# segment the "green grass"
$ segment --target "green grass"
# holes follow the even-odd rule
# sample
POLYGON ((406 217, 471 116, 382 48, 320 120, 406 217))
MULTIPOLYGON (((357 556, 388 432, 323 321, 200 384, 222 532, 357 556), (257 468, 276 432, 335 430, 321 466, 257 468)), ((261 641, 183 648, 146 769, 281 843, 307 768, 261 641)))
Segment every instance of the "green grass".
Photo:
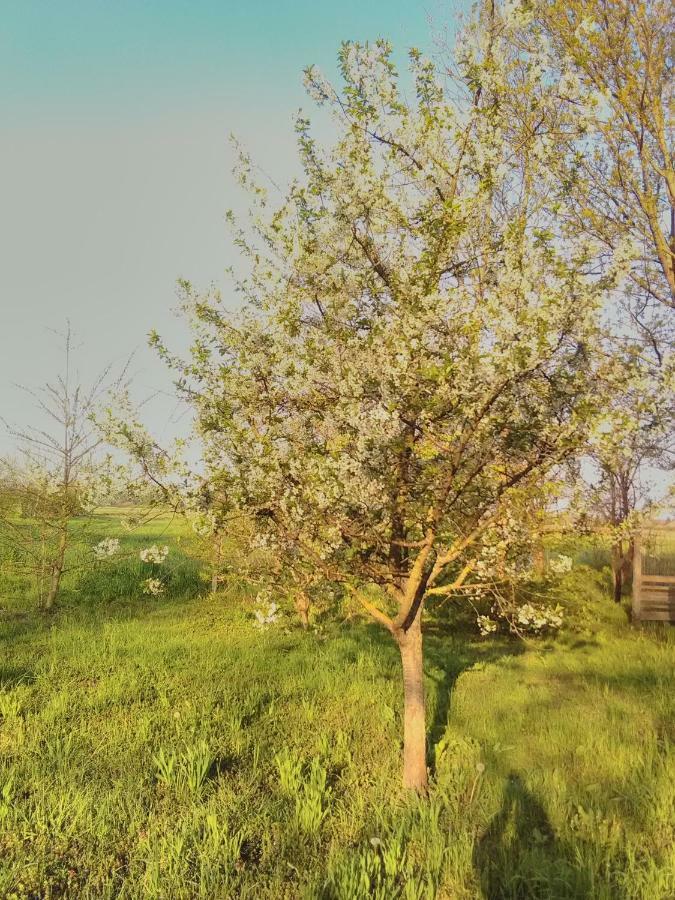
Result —
POLYGON ((642 541, 643 565, 643 575, 675 575, 675 528, 671 527, 660 529, 647 529, 643 534, 642 541))
MULTIPOLYGON (((601 596, 599 579, 582 569, 560 590, 577 623, 555 641, 479 640, 459 617, 430 623, 426 639, 432 793, 427 803, 408 800, 399 791, 401 721, 398 658, 390 638, 366 623, 327 624, 320 634, 304 634, 294 627, 256 630, 244 592, 209 597, 197 565, 184 554, 188 540, 175 524, 158 522, 133 538, 140 547, 157 540, 171 544, 171 585, 163 598, 143 598, 137 591, 138 566, 133 556, 93 575, 70 576, 62 610, 49 621, 21 607, 16 589, 8 600, 0 580, 0 834, 0 898, 324 898, 330 900, 441 898, 629 898, 655 900, 675 897, 675 755, 673 748, 675 645, 669 630, 632 630, 623 611, 601 596)), ((96 527, 101 535, 111 523, 103 518, 96 527)))
MULTIPOLYGON (((197 543, 195 536, 185 526, 180 517, 159 513, 150 516, 141 508, 103 509, 96 515, 81 519, 74 519, 70 528, 72 535, 59 597, 60 609, 76 609, 91 608, 110 601, 134 601, 143 598, 142 581, 157 574, 165 581, 165 596, 171 598, 194 596, 204 589, 209 580, 194 557, 197 543), (139 559, 140 550, 154 544, 171 546, 171 554, 159 570, 139 559), (117 555, 102 562, 95 562, 92 551, 94 546, 107 536, 120 539, 120 550, 117 555)), ((37 604, 35 586, 31 579, 17 573, 16 555, 0 541, 0 606, 20 614, 37 604)), ((29 529, 31 523, 16 522, 29 529)))

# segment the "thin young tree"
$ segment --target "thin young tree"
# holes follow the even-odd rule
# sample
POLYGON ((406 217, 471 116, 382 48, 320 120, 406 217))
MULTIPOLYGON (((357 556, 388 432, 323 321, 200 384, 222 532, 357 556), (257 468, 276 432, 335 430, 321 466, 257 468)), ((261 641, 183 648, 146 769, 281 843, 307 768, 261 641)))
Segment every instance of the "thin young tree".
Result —
POLYGON ((66 565, 67 551, 75 538, 72 525, 74 519, 91 512, 112 490, 116 475, 121 470, 102 450, 102 439, 92 421, 93 414, 107 392, 120 386, 126 375, 126 367, 114 378, 110 365, 88 386, 83 385, 74 367, 73 334, 69 324, 63 336, 64 371, 38 389, 21 388, 34 403, 36 418, 43 420, 41 425, 22 428, 7 426, 18 446, 15 456, 1 462, 6 481, 12 485, 14 504, 10 510, 0 511, 0 532, 3 542, 12 546, 17 561, 35 578, 40 604, 45 611, 50 612, 57 603, 66 565))

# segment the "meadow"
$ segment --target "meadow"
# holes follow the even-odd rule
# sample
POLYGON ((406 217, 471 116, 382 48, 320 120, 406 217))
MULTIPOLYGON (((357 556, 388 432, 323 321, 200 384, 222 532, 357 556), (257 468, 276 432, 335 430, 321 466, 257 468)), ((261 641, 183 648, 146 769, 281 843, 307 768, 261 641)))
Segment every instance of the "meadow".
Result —
MULTIPOLYGON (((60 609, 49 618, 39 615, 5 559, 0 570, 0 897, 15 900, 46 898, 297 898, 405 900, 472 898, 565 898, 659 900, 675 897, 675 718, 675 641, 669 628, 632 628, 625 609, 609 601, 607 573, 586 549, 554 596, 566 610, 565 627, 555 639, 481 638, 464 606, 446 607, 426 629, 431 785, 428 800, 412 800, 400 791, 401 705, 398 651, 385 631, 354 616, 346 621, 320 621, 304 633, 290 614, 273 628, 255 628, 251 591, 233 580, 214 596, 190 549, 190 534, 178 524, 161 518, 125 536, 135 552, 125 559, 66 577, 60 609), (170 546, 166 594, 156 597, 141 594, 138 549, 158 540, 170 546)), ((94 520, 91 541, 112 534, 118 519, 112 513, 94 520)))

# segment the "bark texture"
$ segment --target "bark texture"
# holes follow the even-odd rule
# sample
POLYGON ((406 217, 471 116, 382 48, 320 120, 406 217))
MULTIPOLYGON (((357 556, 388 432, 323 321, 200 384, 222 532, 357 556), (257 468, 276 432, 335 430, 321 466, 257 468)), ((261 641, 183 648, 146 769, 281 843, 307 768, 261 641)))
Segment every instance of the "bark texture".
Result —
POLYGON ((299 617, 303 629, 307 629, 309 626, 309 620, 310 598, 303 592, 299 592, 295 598, 295 607, 299 617))
POLYGON ((426 736, 422 633, 421 628, 421 616, 418 615, 407 630, 401 629, 396 636, 401 656, 404 691, 404 752, 403 783, 405 788, 420 793, 426 793, 428 782, 426 759, 426 736))

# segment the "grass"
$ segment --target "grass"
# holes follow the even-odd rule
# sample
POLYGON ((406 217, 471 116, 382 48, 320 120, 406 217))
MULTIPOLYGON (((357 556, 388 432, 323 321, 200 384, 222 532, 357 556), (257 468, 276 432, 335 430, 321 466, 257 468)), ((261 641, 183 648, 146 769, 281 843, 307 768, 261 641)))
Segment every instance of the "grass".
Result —
POLYGON ((675 528, 672 526, 659 529, 647 530, 642 539, 643 569, 643 575, 672 575, 675 571, 675 528))
MULTIPOLYGON (((318 635, 291 627, 256 630, 244 592, 208 596, 196 564, 184 554, 188 539, 175 524, 160 521, 133 538, 135 548, 160 540, 170 544, 171 575, 165 596, 150 599, 139 594, 136 556, 67 583, 63 608, 50 622, 21 608, 17 589, 7 596, 0 581, 0 838, 0 897, 7 898, 314 898, 328 900, 443 898, 629 898, 655 900, 675 897, 675 755, 673 748, 675 645, 667 629, 632 630, 623 611, 604 598, 592 571, 578 570, 561 590, 561 598, 574 612, 575 625, 554 641, 479 640, 459 617, 430 623, 426 639, 432 791, 428 803, 407 799, 398 792, 401 736, 398 656, 388 637, 366 622, 326 625, 318 635)), ((109 517, 94 525, 95 540, 111 526, 109 517)))

